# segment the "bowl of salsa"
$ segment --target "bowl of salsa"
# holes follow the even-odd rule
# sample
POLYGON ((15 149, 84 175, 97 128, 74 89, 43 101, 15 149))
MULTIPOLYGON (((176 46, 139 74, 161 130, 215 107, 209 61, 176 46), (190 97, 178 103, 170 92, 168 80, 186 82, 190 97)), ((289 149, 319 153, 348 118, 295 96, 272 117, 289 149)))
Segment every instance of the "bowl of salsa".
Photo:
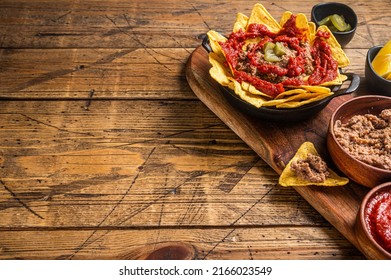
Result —
POLYGON ((357 217, 355 226, 356 236, 362 250, 369 259, 391 259, 391 182, 387 182, 379 185, 368 192, 362 201, 357 217))

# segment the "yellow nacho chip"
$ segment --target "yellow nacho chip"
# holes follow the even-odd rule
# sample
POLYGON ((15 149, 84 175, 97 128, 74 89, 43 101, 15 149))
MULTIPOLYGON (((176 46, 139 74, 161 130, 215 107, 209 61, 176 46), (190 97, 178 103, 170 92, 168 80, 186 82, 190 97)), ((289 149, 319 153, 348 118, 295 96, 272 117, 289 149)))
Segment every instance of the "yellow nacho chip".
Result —
POLYGON ((251 12, 250 18, 249 18, 247 26, 253 23, 262 24, 266 25, 270 31, 274 32, 278 32, 281 28, 280 24, 275 20, 262 4, 255 4, 251 12))
POLYGON ((310 33, 310 42, 313 42, 315 40, 316 34, 316 24, 313 22, 308 22, 309 29, 310 33))
MULTIPOLYGON (((269 98, 271 97, 266 94, 262 92, 257 89, 252 85, 248 83, 245 84, 248 84, 247 90, 252 94, 254 95, 258 95, 263 97, 267 99, 267 100, 271 99, 269 98)), ((244 83, 243 81, 242 85, 244 83)))
POLYGON ((221 55, 225 57, 220 44, 218 43, 220 42, 224 42, 228 39, 219 33, 213 30, 210 30, 207 34, 208 37, 210 42, 210 45, 212 49, 213 53, 214 53, 220 56, 221 55))
POLYGON ((330 36, 328 39, 325 39, 329 45, 332 50, 332 55, 334 59, 338 62, 338 66, 341 68, 348 66, 350 64, 350 60, 349 59, 346 55, 341 46, 337 40, 327 26, 323 25, 318 27, 318 31, 327 32, 329 32, 330 36))
POLYGON ((280 19, 280 26, 284 26, 284 25, 290 18, 293 14, 293 13, 289 11, 285 11, 282 15, 280 19))
POLYGON ((285 102, 286 102, 286 99, 271 99, 273 100, 265 101, 263 105, 265 107, 276 107, 285 102))
POLYGON ((240 98, 258 108, 262 107, 262 106, 265 101, 265 100, 261 98, 257 98, 247 91, 246 91, 243 89, 241 84, 232 78, 231 80, 233 84, 233 88, 231 85, 230 88, 232 89, 238 94, 240 98))
POLYGON ((322 93, 326 94, 331 92, 330 88, 321 86, 309 86, 303 85, 299 87, 307 90, 310 92, 322 93))
POLYGON ((304 179, 298 176, 291 168, 292 164, 300 160, 304 161, 307 160, 309 154, 320 157, 313 143, 309 142, 304 142, 297 151, 293 158, 289 162, 284 169, 279 178, 279 184, 285 187, 289 186, 293 187, 304 186, 315 186, 313 185, 322 186, 330 186, 328 187, 337 186, 341 186, 346 185, 349 181, 349 179, 340 176, 328 167, 327 168, 329 175, 324 181, 320 182, 312 182, 304 179))
MULTIPOLYGON (((300 13, 296 15, 296 21, 295 19, 296 26, 302 33, 303 37, 307 40, 310 41, 311 39, 311 31, 313 31, 313 30, 310 26, 306 16, 304 14, 300 13)), ((285 11, 282 16, 280 20, 280 25, 281 27, 290 19, 293 14, 289 11, 285 11)))
POLYGON ((209 57, 209 61, 212 66, 209 71, 210 74, 213 79, 223 86, 228 86, 230 82, 229 78, 228 77, 232 76, 223 65, 223 62, 222 64, 218 55, 214 53, 210 53, 209 57))
POLYGON ((336 85, 340 85, 345 81, 346 81, 348 77, 346 75, 340 74, 332 81, 326 82, 321 84, 321 86, 326 87, 336 85))
POLYGON ((238 13, 236 19, 236 21, 234 25, 233 32, 236 32, 240 30, 240 29, 245 30, 247 26, 249 18, 245 15, 241 13, 238 13))
POLYGON ((298 88, 293 88, 295 89, 287 90, 283 92, 277 96, 276 97, 275 99, 281 99, 287 96, 293 95, 296 94, 307 93, 308 91, 304 89, 298 88))
MULTIPOLYGON (((333 94, 331 91, 330 93, 322 94, 311 93, 307 93, 305 97, 308 97, 306 98, 301 98, 301 100, 299 101, 294 101, 300 98, 293 96, 293 98, 288 98, 285 102, 280 104, 275 107, 280 108, 295 108, 301 106, 320 100, 324 99, 324 98, 333 94)), ((304 97, 304 95, 303 95, 299 97, 304 97)))

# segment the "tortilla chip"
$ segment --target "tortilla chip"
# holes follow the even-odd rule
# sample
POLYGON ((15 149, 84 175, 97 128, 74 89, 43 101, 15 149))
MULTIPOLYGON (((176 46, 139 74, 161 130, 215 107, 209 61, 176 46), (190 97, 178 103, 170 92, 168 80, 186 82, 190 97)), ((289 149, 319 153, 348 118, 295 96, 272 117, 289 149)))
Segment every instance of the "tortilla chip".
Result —
POLYGON ((245 15, 241 13, 238 13, 236 19, 236 21, 233 28, 233 32, 236 32, 240 30, 240 29, 245 30, 247 26, 249 18, 245 15))
POLYGON ((280 23, 279 23, 281 27, 288 21, 293 14, 293 13, 289 11, 285 11, 282 15, 280 21, 280 23))
POLYGON ((287 90, 281 93, 277 96, 276 95, 275 99, 281 99, 287 96, 293 95, 295 94, 299 94, 308 92, 307 90, 298 88, 293 88, 295 89, 287 90))
POLYGON ((270 99, 270 96, 260 91, 253 86, 254 85, 248 84, 248 88, 247 89, 250 93, 254 95, 258 95, 263 97, 267 99, 270 99))
POLYGON ((230 78, 231 82, 233 83, 233 87, 231 86, 230 88, 234 90, 236 94, 238 94, 240 98, 258 108, 262 107, 262 106, 265 101, 265 99, 257 97, 253 95, 247 91, 243 89, 241 84, 232 78, 230 78))
POLYGON ((308 22, 309 29, 310 33, 310 42, 313 42, 315 40, 316 36, 316 24, 313 22, 308 22))
POLYGON ((222 64, 218 55, 214 53, 210 53, 209 57, 209 61, 212 66, 209 71, 210 74, 213 79, 223 86, 228 86, 230 82, 229 78, 228 77, 232 76, 228 71, 223 65, 223 62, 222 64))
MULTIPOLYGON (((302 33, 304 39, 310 41, 311 39, 311 33, 312 29, 310 28, 309 23, 306 16, 304 14, 300 13, 296 15, 296 21, 295 19, 296 26, 302 33)), ((290 18, 293 14, 289 11, 285 11, 282 16, 280 20, 280 26, 282 27, 290 18)))
POLYGON ((326 87, 336 85, 343 85, 341 84, 349 78, 345 75, 339 73, 337 77, 332 81, 326 82, 321 84, 321 86, 326 87))
POLYGON ((329 45, 332 50, 332 55, 334 59, 338 62, 338 66, 341 68, 348 66, 350 64, 350 60, 349 59, 346 55, 341 46, 328 27, 324 25, 318 27, 318 31, 326 32, 330 32, 330 37, 327 39, 325 39, 329 45))
POLYGON ((225 56, 222 49, 221 44, 220 46, 219 42, 224 42, 228 39, 219 33, 213 30, 210 30, 207 34, 209 39, 209 43, 212 49, 213 53, 214 53, 220 56, 225 56))
POLYGON ((309 86, 303 85, 299 87, 307 90, 310 92, 319 93, 321 93, 326 94, 331 92, 330 88, 322 86, 309 86))
POLYGON ((286 102, 286 99, 271 99, 273 100, 265 101, 263 104, 264 107, 276 107, 285 102, 286 102))
POLYGON ((350 180, 344 177, 341 177, 329 168, 328 167, 329 177, 325 181, 318 183, 311 182, 297 177, 295 173, 290 169, 292 162, 299 160, 305 160, 308 156, 308 154, 311 154, 319 156, 318 152, 314 146, 311 142, 304 142, 300 147, 294 156, 289 162, 281 174, 279 180, 279 184, 285 187, 289 186, 293 187, 302 186, 315 186, 313 185, 322 186, 330 186, 328 187, 337 186, 341 186, 346 185, 350 180))
MULTIPOLYGON (((331 91, 329 94, 323 94, 317 95, 314 93, 309 93, 316 96, 312 97, 306 98, 308 99, 303 98, 299 101, 295 101, 295 99, 293 98, 288 98, 288 100, 285 100, 287 101, 276 106, 278 108, 296 108, 310 103, 324 99, 324 98, 333 94, 331 91)), ((308 95, 306 96, 310 96, 312 95, 308 95)))
POLYGON ((262 24, 266 25, 270 31, 274 32, 278 32, 281 28, 280 24, 275 20, 262 4, 255 4, 252 10, 250 17, 248 21, 248 25, 247 26, 253 23, 262 24))

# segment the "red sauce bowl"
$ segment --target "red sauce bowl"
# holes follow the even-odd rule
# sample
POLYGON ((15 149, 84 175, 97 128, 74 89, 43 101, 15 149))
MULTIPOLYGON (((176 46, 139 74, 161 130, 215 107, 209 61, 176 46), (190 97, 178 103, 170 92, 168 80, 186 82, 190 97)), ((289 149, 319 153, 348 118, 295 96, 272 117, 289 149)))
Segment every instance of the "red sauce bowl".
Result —
POLYGON ((356 221, 355 228, 356 237, 363 253, 370 259, 386 259, 391 260, 391 181, 380 185, 370 190, 364 198, 360 206, 356 221))

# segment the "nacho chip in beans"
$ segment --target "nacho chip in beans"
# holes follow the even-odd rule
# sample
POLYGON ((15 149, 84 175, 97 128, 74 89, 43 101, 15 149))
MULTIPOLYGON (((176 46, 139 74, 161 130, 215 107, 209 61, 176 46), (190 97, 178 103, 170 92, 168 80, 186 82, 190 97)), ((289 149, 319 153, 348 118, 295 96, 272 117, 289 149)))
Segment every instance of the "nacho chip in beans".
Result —
POLYGON ((293 187, 304 186, 311 186, 315 185, 322 186, 341 186, 346 185, 349 181, 347 178, 341 177, 328 167, 327 165, 319 155, 314 145, 310 142, 304 142, 293 157, 286 166, 280 176, 279 180, 279 184, 284 187, 289 186, 293 187))
POLYGON ((233 31, 228 38, 213 30, 209 31, 208 35, 212 51, 209 55, 209 60, 212 66, 210 73, 213 78, 222 85, 231 89, 244 100, 258 108, 262 107, 295 108, 321 99, 334 94, 328 87, 342 84, 348 78, 339 72, 339 68, 349 66, 349 60, 334 36, 326 26, 320 26, 317 30, 314 22, 309 22, 304 14, 295 15, 289 11, 283 12, 280 22, 273 18, 263 5, 257 3, 253 8, 249 17, 239 12, 233 27, 233 31))

